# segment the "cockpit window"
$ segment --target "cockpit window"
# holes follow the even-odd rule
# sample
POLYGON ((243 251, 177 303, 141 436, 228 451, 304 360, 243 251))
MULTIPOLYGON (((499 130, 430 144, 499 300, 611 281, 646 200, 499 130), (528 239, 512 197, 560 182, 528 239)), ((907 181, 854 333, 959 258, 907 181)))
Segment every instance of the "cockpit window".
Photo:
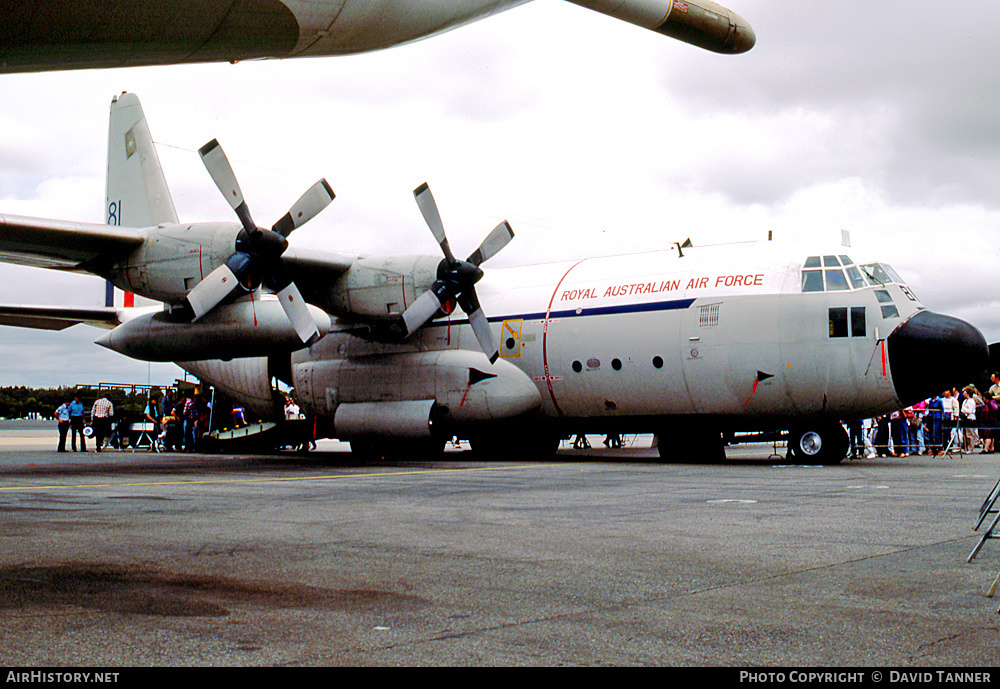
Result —
POLYGON ((865 274, 874 284, 883 285, 887 284, 893 281, 891 276, 884 269, 882 265, 878 264, 867 264, 860 267, 865 274))
POLYGON ((855 264, 849 256, 843 255, 808 256, 803 263, 802 278, 802 292, 845 291, 865 288, 870 286, 881 287, 891 283, 904 284, 902 279, 889 265, 876 263, 860 265, 855 264))
POLYGON ((867 284, 858 268, 852 265, 847 268, 847 274, 853 288, 858 289, 865 288, 867 284))
POLYGON ((881 264, 883 268, 890 277, 892 281, 901 284, 905 284, 901 277, 896 272, 892 267, 887 264, 881 264))
POLYGON ((820 292, 824 291, 824 287, 822 271, 818 270, 804 270, 802 273, 802 292, 820 292))
POLYGON ((826 283, 828 291, 844 291, 850 289, 844 274, 842 270, 828 270, 825 271, 826 275, 826 283))

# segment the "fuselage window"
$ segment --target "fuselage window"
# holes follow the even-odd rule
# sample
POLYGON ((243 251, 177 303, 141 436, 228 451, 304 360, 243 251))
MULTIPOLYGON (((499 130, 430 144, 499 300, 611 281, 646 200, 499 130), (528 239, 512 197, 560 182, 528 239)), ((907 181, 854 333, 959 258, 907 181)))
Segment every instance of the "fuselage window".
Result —
POLYGON ((852 337, 866 337, 866 307, 850 307, 851 327, 851 333, 852 337))
POLYGON ((888 291, 884 290, 875 290, 875 294, 877 299, 880 303, 892 303, 892 298, 888 291))
POLYGON ((802 292, 820 292, 824 291, 822 271, 818 270, 804 270, 802 273, 802 292))
POLYGON ((829 308, 829 337, 834 338, 844 338, 848 337, 848 309, 844 307, 829 308))
POLYGON ((849 290, 850 288, 842 270, 825 270, 827 291, 842 291, 849 290))
POLYGON ((881 308, 882 318, 897 318, 899 315, 897 307, 893 305, 882 305, 881 308))

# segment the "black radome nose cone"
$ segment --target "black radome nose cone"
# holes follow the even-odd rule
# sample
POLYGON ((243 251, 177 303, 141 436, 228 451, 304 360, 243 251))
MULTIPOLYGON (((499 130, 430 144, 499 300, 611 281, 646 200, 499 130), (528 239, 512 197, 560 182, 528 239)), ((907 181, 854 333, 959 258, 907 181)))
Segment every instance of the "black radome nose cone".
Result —
POLYGON ((987 343, 982 333, 972 325, 959 319, 925 310, 916 314, 892 332, 887 339, 888 355, 893 383, 897 396, 903 405, 909 405, 953 387, 960 388, 970 383, 986 369, 989 353, 987 343))

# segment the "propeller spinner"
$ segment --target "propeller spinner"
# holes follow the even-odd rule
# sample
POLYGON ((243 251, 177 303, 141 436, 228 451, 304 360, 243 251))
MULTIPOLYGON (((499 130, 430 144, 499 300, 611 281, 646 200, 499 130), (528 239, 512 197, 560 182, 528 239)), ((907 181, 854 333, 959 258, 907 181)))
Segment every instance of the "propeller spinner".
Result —
POLYGON ((198 150, 201 158, 213 180, 239 218, 243 227, 237 238, 234 252, 223 265, 214 270, 189 292, 187 299, 194 312, 194 321, 198 320, 225 299, 239 286, 251 291, 263 284, 276 293, 286 315, 302 341, 310 345, 321 336, 281 257, 288 245, 287 236, 321 212, 336 196, 324 178, 314 184, 270 230, 258 227, 253 221, 229 161, 217 140, 213 140, 198 150))
POLYGON ((513 237, 513 232, 507 221, 500 223, 465 261, 456 259, 451 249, 435 202, 428 185, 424 183, 414 190, 415 199, 428 226, 440 246, 445 257, 438 266, 436 280, 402 315, 407 337, 432 318, 448 302, 455 298, 467 316, 480 345, 492 364, 499 357, 499 351, 486 317, 479 303, 474 286, 483 277, 483 271, 479 266, 500 251, 513 237))

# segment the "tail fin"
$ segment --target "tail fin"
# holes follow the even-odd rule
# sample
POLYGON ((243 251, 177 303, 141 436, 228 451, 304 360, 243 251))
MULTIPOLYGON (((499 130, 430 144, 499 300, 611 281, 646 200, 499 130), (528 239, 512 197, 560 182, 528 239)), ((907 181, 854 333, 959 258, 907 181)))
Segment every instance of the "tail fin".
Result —
POLYGON ((106 224, 139 228, 155 226, 161 223, 178 223, 176 212, 153 142, 139 99, 135 94, 125 93, 112 99, 110 112, 106 192, 106 224))

